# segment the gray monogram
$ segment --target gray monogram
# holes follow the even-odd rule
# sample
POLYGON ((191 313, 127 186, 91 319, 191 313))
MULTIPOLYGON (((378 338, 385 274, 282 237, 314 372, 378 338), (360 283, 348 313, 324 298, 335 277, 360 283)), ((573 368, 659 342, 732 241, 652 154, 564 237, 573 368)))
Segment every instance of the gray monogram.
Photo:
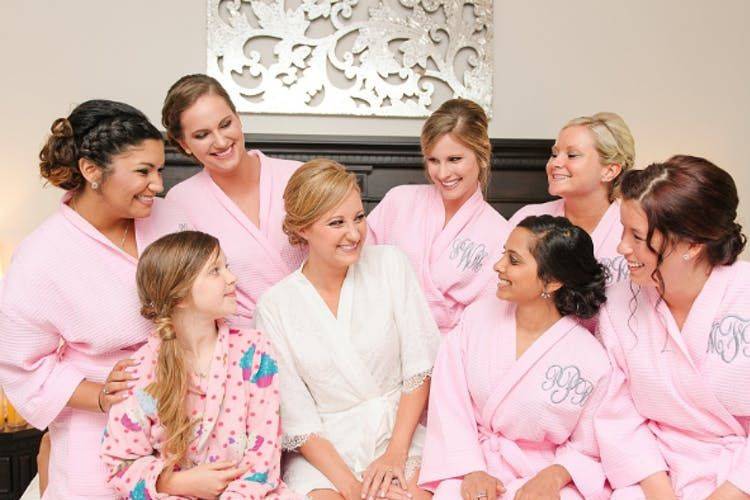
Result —
POLYGON ((571 404, 578 405, 582 407, 594 388, 593 384, 582 377, 580 369, 576 365, 571 365, 563 367, 559 365, 551 365, 547 370, 545 374, 545 380, 541 386, 543 390, 550 392, 550 399, 553 404, 560 404, 569 398, 571 404))
POLYGON ((713 323, 711 329, 708 340, 706 353, 717 354, 725 363, 730 363, 736 359, 740 353, 745 357, 750 358, 750 332, 748 328, 750 320, 734 315, 728 315, 713 323))
POLYGON ((470 238, 457 239, 452 241, 452 247, 449 256, 450 261, 458 258, 457 268, 460 270, 470 269, 476 273, 480 271, 484 261, 489 254, 484 244, 473 242, 470 238))
POLYGON ((614 284, 629 277, 629 270, 626 259, 622 256, 617 256, 611 259, 609 258, 602 258, 599 263, 608 270, 608 274, 606 282, 607 286, 614 284))

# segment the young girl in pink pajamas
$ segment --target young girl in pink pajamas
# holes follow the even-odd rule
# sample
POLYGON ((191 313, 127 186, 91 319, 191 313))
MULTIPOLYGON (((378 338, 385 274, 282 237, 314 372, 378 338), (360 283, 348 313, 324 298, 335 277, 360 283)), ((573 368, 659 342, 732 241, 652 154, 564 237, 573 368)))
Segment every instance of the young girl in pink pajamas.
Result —
POLYGON ((138 380, 129 398, 111 409, 101 445, 102 457, 109 473, 109 483, 120 496, 135 499, 176 498, 220 498, 224 499, 297 498, 280 480, 279 401, 276 360, 270 344, 260 332, 252 329, 232 330, 221 319, 236 311, 236 278, 228 269, 217 238, 197 231, 186 231, 162 237, 145 250, 139 263, 136 278, 143 316, 155 323, 155 331, 134 357, 139 361, 138 380))

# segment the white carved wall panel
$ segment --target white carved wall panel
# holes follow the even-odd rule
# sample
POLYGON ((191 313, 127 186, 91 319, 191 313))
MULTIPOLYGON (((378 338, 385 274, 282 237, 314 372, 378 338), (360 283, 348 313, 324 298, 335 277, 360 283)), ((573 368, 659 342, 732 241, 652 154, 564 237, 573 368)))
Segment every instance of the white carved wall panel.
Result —
POLYGON ((476 101, 491 113, 492 85, 492 0, 207 0, 208 12, 207 72, 218 79, 227 89, 240 111, 256 113, 357 115, 413 117, 427 116, 443 101, 452 97, 464 97, 476 101))

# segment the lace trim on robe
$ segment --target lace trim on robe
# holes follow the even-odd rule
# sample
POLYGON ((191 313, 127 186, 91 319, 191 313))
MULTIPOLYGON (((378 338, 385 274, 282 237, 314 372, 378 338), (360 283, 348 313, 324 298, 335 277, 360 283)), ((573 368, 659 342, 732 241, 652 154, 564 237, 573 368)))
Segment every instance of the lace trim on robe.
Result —
POLYGON ((311 436, 316 435, 316 433, 310 433, 306 434, 291 436, 283 436, 281 441, 282 451, 295 451, 305 443, 311 436))
POLYGON ((407 459, 405 463, 404 470, 404 474, 407 481, 409 481, 415 473, 421 466, 421 456, 412 456, 407 459))
POLYGON ((402 392, 407 393, 412 392, 418 388, 424 383, 427 378, 431 376, 432 369, 422 372, 410 377, 403 381, 402 392))

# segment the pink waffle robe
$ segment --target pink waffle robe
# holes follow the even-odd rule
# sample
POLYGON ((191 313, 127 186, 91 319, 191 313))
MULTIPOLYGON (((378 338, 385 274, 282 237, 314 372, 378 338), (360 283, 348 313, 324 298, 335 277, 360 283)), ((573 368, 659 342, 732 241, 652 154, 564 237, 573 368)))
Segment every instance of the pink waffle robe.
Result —
POLYGON ((747 388, 750 376, 750 263, 737 261, 733 266, 715 267, 693 305, 680 332, 665 302, 660 300, 654 287, 634 287, 638 292, 634 300, 628 281, 611 288, 607 305, 600 313, 600 333, 613 365, 613 375, 606 397, 595 417, 595 427, 601 450, 603 466, 615 491, 613 498, 644 498, 638 483, 653 473, 668 470, 674 490, 681 499, 705 498, 726 480, 750 495, 750 446, 747 441, 750 424, 750 393, 747 388))
POLYGON ((455 326, 464 308, 485 293, 494 294, 497 282, 493 267, 502 254, 502 245, 507 237, 508 223, 494 208, 485 201, 479 188, 460 208, 446 225, 445 210, 441 195, 435 185, 404 185, 392 188, 368 216, 368 243, 394 245, 406 253, 416 273, 438 327, 443 335, 455 326))
MULTIPOLYGON (((610 285, 628 279, 629 273, 626 260, 617 252, 623 229, 620 220, 620 203, 616 201, 611 204, 590 236, 593 242, 595 256, 603 266, 609 270, 609 278, 606 284, 610 285)), ((548 215, 565 217, 564 202, 561 198, 549 202, 524 206, 520 209, 510 218, 509 223, 510 229, 514 228, 525 218, 529 216, 548 215)))
POLYGON ((288 237, 282 230, 282 223, 285 215, 283 193, 289 179, 301 164, 295 161, 270 158, 254 149, 247 154, 257 155, 260 160, 260 195, 259 227, 255 225, 212 179, 205 169, 170 189, 166 198, 179 206, 195 228, 213 235, 219 239, 233 274, 237 277, 237 296, 238 310, 236 316, 229 320, 234 324, 251 325, 257 301, 266 290, 299 267, 305 255, 304 251, 289 244, 288 237))
MULTIPOLYGON (((184 470, 199 464, 226 461, 233 462, 235 466, 246 470, 242 476, 231 482, 220 499, 302 499, 287 488, 280 480, 280 435, 278 370, 276 356, 267 338, 258 330, 229 328, 221 325, 207 378, 189 372, 190 384, 185 404, 193 425, 194 436, 189 446, 184 470)), ((157 492, 156 483, 166 464, 162 451, 167 436, 158 416, 157 402, 146 388, 155 381, 158 355, 162 341, 155 335, 151 335, 147 343, 134 355, 141 363, 138 369, 139 378, 129 398, 111 409, 101 446, 102 457, 109 474, 109 483, 123 499, 155 499, 180 498, 157 492)))
POLYGON ((467 308, 456 330, 444 339, 434 367, 429 404, 427 432, 419 481, 421 486, 435 492, 435 499, 461 499, 460 486, 464 475, 481 470, 500 480, 508 490, 502 499, 513 499, 516 491, 541 470, 553 464, 564 465, 574 481, 560 491, 561 499, 606 498, 608 493, 594 435, 593 415, 606 387, 610 368, 606 353, 597 340, 571 317, 562 317, 516 360, 515 305, 492 297, 484 297, 467 308))
MULTIPOLYGON (((84 379, 102 383, 116 362, 131 355, 146 339, 152 325, 139 314, 140 307, 135 284, 136 259, 118 248, 65 203, 71 195, 66 194, 59 209, 19 245, 5 279, 0 315, 0 382, 10 400, 27 421, 39 429, 49 428, 52 444, 49 469, 49 486, 44 494, 44 499, 98 499, 113 498, 114 494, 106 485, 106 472, 99 456, 99 444, 106 417, 100 413, 74 409, 66 406, 74 391, 84 379)), ((163 200, 156 198, 150 218, 135 219, 135 235, 139 253, 160 236, 187 228, 187 222, 175 208, 163 200)))

